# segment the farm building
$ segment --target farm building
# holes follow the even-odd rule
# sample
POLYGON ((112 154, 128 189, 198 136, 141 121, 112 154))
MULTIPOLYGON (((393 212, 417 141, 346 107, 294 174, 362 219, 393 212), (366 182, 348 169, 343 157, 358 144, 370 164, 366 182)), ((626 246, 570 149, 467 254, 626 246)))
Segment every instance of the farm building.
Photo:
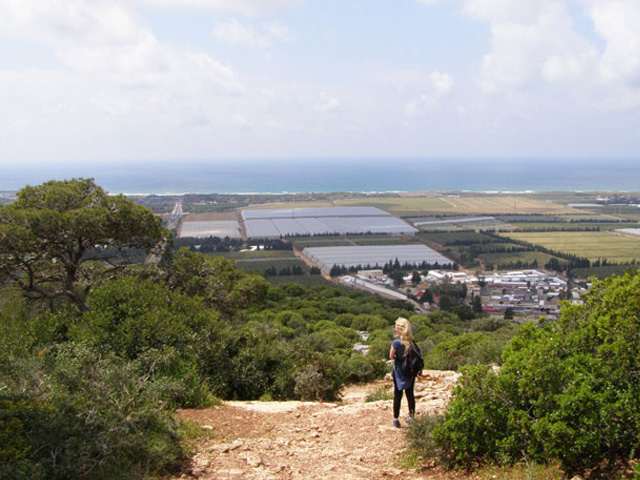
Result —
POLYGON ((223 238, 227 237, 232 238, 241 238, 241 234, 239 222, 235 221, 185 221, 182 225, 180 231, 180 238, 190 237, 195 238, 199 238, 216 237, 223 238))
POLYGON ((351 268, 360 266, 381 267, 390 262, 397 261, 401 264, 419 265, 425 263, 433 265, 448 266, 453 264, 453 262, 425 245, 387 245, 383 246, 348 246, 326 247, 307 247, 301 253, 317 265, 323 272, 329 272, 334 265, 343 266, 347 268, 351 268))
POLYGON ((308 236, 334 234, 360 234, 373 233, 396 234, 413 234, 418 230, 401 220, 392 216, 388 212, 372 207, 319 207, 315 208, 302 208, 247 210, 242 210, 242 217, 246 228, 247 238, 277 238, 291 236, 308 236))

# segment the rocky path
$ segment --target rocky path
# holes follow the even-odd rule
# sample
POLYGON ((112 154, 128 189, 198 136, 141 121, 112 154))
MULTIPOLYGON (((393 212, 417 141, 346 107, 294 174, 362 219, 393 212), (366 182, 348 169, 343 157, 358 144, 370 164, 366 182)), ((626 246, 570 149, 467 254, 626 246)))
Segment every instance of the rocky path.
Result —
MULTIPOLYGON (((183 410, 178 413, 180 417, 197 422, 207 434, 192 459, 190 472, 182 475, 182 479, 196 478, 204 480, 267 480, 321 479, 326 480, 371 480, 401 478, 443 478, 436 472, 407 472, 402 470, 400 460, 406 444, 402 430, 392 427, 392 400, 364 402, 367 395, 381 388, 391 391, 391 379, 355 387, 346 389, 340 404, 304 402, 227 402, 221 407, 198 410, 183 410)), ((449 399, 451 390, 458 377, 454 372, 426 371, 416 384, 417 411, 419 415, 442 413, 449 399)), ((403 399, 401 418, 407 417, 406 399, 403 399)))

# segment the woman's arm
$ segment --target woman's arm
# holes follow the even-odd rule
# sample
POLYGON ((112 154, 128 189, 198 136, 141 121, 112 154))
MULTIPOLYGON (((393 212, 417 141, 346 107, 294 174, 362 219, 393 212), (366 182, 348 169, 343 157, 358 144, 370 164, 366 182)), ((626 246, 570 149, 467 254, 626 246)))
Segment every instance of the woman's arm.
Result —
POLYGON ((389 354, 389 359, 394 360, 396 355, 396 350, 392 345, 389 354))

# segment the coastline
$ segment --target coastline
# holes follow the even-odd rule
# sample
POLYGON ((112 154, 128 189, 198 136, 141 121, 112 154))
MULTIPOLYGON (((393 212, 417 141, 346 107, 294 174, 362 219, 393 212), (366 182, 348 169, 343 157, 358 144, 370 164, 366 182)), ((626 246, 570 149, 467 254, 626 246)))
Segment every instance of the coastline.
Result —
POLYGON ((613 162, 577 159, 471 159, 343 159, 320 159, 292 161, 278 160, 145 162, 128 165, 104 163, 99 164, 63 165, 43 164, 37 168, 15 165, 3 166, 3 177, 0 181, 0 192, 16 191, 27 185, 37 185, 50 180, 61 180, 74 178, 91 178, 109 193, 131 196, 172 196, 220 194, 237 195, 289 195, 337 193, 370 195, 462 194, 497 194, 522 195, 549 192, 640 192, 640 160, 622 159, 613 162))

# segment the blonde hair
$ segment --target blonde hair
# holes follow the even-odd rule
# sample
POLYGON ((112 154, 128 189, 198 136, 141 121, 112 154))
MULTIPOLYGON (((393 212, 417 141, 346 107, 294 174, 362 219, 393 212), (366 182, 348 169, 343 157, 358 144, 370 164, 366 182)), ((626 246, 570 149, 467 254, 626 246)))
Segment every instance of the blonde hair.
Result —
POLYGON ((403 317, 399 317, 395 322, 395 324, 399 329, 399 338, 401 342, 405 347, 404 352, 404 357, 408 354, 411 347, 413 343, 413 338, 411 325, 409 320, 403 317))

